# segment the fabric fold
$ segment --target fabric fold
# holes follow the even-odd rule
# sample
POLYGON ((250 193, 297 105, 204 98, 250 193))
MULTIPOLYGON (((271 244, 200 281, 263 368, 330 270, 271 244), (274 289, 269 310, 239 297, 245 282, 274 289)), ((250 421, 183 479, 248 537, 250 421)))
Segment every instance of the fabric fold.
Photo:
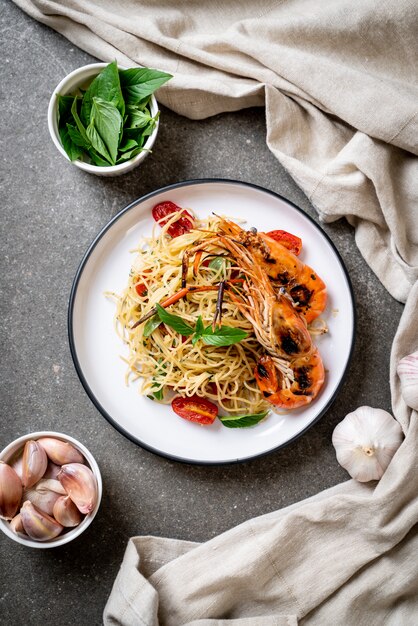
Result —
MULTIPOLYGON (((392 371, 393 409, 407 436, 378 484, 363 485, 350 481, 288 508, 246 522, 201 545, 150 538, 131 540, 121 571, 131 580, 141 577, 134 585, 136 590, 146 584, 146 597, 153 590, 154 608, 153 617, 158 616, 158 622, 145 623, 171 625, 201 623, 195 620, 214 620, 213 624, 223 624, 226 615, 230 621, 260 617, 260 606, 265 617, 309 624, 332 624, 337 614, 347 626, 363 623, 364 615, 372 616, 376 623, 412 625, 417 606, 418 570, 413 552, 418 545, 418 459, 416 452, 418 441, 418 413, 407 408, 399 392, 399 380, 396 374, 396 364, 401 357, 418 348, 418 281, 408 300, 392 349, 392 371), (145 560, 150 553, 162 566, 148 570, 148 579, 140 573, 141 553, 145 560), (404 572, 405 592, 393 574, 398 568, 404 572), (161 559, 161 547, 170 555, 178 549, 177 558, 161 559)), ((105 624, 131 624, 125 617, 112 622, 108 612, 125 603, 117 584, 117 579, 105 612, 105 624)), ((141 594, 135 596, 142 607, 141 594)))
POLYGON ((173 74, 173 79, 158 91, 158 100, 178 113, 196 119, 252 106, 266 106, 267 144, 273 153, 307 195, 325 223, 345 217, 356 230, 356 242, 364 258, 394 298, 404 302, 418 274, 418 90, 416 33, 418 29, 418 9, 416 3, 405 0, 383 4, 377 0, 290 0, 283 2, 236 0, 220 5, 217 0, 192 2, 172 0, 159 5, 152 1, 125 0, 116 4, 110 0, 72 0, 62 3, 51 0, 15 0, 16 4, 32 16, 66 36, 75 44, 102 60, 157 67, 173 74))

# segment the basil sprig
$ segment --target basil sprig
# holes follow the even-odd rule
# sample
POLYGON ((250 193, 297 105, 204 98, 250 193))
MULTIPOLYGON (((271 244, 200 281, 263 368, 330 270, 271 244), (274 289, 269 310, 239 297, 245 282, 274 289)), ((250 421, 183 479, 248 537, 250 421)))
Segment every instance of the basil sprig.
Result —
POLYGON ((152 334, 153 330, 162 322, 183 336, 187 337, 192 336, 192 344, 195 345, 197 341, 202 340, 204 344, 219 347, 232 345, 241 341, 247 337, 248 333, 242 329, 226 326, 216 327, 214 331, 211 326, 205 327, 200 315, 197 321, 195 328, 186 323, 181 317, 171 314, 160 305, 156 304, 157 313, 147 323, 144 329, 144 336, 148 336, 152 334))
POLYGON ((259 423, 263 419, 265 418, 269 411, 267 411, 257 414, 252 414, 240 416, 223 416, 219 417, 220 420, 225 427, 232 428, 245 428, 253 426, 259 423))
POLYGON ((158 315, 155 315, 149 319, 146 323, 144 327, 144 329, 143 336, 146 337, 150 336, 157 327, 161 325, 161 320, 158 315))
POLYGON ((185 322, 178 316, 171 314, 158 304, 156 306, 157 314, 161 321, 165 323, 168 326, 172 328, 177 332, 184 336, 189 336, 194 333, 194 329, 189 325, 185 322))
POLYGON ((105 67, 93 80, 86 91, 66 96, 58 95, 58 128, 61 142, 71 161, 81 159, 99 166, 108 166, 118 164, 132 158, 141 152, 148 136, 153 133, 159 114, 153 117, 150 108, 150 98, 152 93, 171 78, 170 74, 148 68, 133 68, 126 70, 119 70, 115 61, 105 67))

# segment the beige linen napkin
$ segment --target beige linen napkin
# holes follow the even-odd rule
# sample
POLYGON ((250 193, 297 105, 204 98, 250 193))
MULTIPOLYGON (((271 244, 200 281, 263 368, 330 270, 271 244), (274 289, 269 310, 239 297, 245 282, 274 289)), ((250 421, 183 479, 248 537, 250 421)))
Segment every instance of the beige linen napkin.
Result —
POLYGON ((224 111, 266 104, 267 145, 305 192, 323 220, 329 222, 344 216, 356 229, 356 242, 366 260, 394 298, 405 301, 411 286, 418 277, 418 161, 415 156, 418 152, 418 3, 414 0, 284 0, 277 2, 270 0, 167 0, 163 3, 152 0, 13 0, 27 13, 63 34, 75 44, 102 60, 157 67, 173 74, 174 78, 158 92, 159 101, 189 118, 202 118, 224 111))
POLYGON ((172 1, 138 0, 14 0, 23 10, 66 36, 77 45, 101 59, 158 67, 175 75, 158 93, 160 102, 190 118, 202 118, 219 112, 260 105, 266 106, 267 142, 272 151, 306 193, 325 222, 344 216, 356 228, 356 241, 363 255, 392 296, 407 303, 392 349, 391 364, 392 409, 407 436, 379 484, 362 485, 349 481, 292 506, 249 521, 202 545, 150 537, 131 538, 104 614, 105 625, 269 626, 275 624, 416 626, 418 613, 418 483, 417 474, 418 416, 402 401, 395 367, 400 358, 418 348, 418 46, 418 3, 414 0, 287 0, 172 1))

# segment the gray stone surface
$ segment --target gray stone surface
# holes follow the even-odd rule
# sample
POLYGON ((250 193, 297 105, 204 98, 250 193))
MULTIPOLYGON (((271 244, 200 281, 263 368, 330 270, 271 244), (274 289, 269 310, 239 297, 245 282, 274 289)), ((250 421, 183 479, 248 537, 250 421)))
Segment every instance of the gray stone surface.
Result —
POLYGON ((307 434, 284 450, 239 466, 203 467, 178 464, 156 456, 131 443, 111 427, 90 402, 77 377, 70 355, 67 337, 67 305, 73 277, 86 248, 103 225, 129 202, 149 191, 180 180, 202 177, 238 178, 267 187, 287 197, 316 219, 308 200, 266 148, 264 111, 260 108, 192 122, 163 109, 160 132, 153 154, 135 172, 116 179, 101 179, 83 173, 60 157, 47 132, 46 113, 51 91, 69 71, 94 60, 57 34, 27 17, 11 3, 3 3, 0 17, 1 39, 2 157, 1 178, 2 244, 1 299, 1 448, 18 436, 31 431, 50 429, 65 432, 84 442, 95 455, 103 473, 104 495, 99 515, 86 533, 73 543, 59 549, 42 551, 24 548, 0 535, 0 624, 100 625, 102 612, 130 535, 149 534, 204 541, 244 520, 292 503, 348 478, 337 464, 331 442, 331 431, 347 412, 364 403, 390 410, 389 361, 391 343, 402 309, 387 293, 361 257, 355 245, 352 229, 343 221, 324 227, 341 253, 352 280, 357 301, 358 327, 354 358, 342 390, 330 410, 307 434))

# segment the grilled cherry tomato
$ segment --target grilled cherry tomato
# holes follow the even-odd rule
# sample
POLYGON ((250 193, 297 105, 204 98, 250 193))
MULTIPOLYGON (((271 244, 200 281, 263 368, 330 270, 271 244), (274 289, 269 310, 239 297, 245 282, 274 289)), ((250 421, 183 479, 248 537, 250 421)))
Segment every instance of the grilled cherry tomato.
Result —
POLYGON ((143 283, 138 283, 135 285, 135 289, 138 295, 142 297, 147 295, 147 288, 145 284, 143 283))
MULTIPOLYGON (((152 210, 152 214, 155 221, 159 222, 161 226, 164 226, 169 220, 172 214, 181 210, 181 207, 170 201, 165 201, 154 206, 152 210)), ((187 211, 183 211, 181 217, 168 227, 168 233, 169 235, 174 238, 189 232, 194 226, 193 218, 187 211)))
POLYGON ((171 404, 175 413, 181 417, 189 421, 196 422, 202 425, 208 425, 213 423, 217 416, 218 410, 215 404, 195 394, 195 395, 186 398, 180 397, 174 398, 171 404))
POLYGON ((302 247, 302 240, 298 237, 286 231, 282 230, 274 230, 265 233, 270 237, 291 251, 293 254, 298 255, 300 254, 302 247))

